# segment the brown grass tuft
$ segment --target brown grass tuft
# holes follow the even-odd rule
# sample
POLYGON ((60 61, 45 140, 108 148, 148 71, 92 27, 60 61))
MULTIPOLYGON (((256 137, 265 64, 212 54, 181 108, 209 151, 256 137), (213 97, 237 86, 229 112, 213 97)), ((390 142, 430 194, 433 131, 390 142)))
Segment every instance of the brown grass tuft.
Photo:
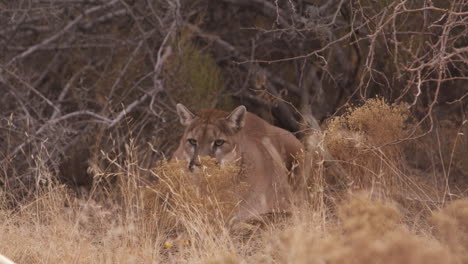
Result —
POLYGON ((340 205, 338 209, 338 217, 342 223, 341 227, 344 232, 352 236, 357 236, 361 234, 365 236, 371 235, 377 237, 394 230, 400 226, 402 221, 402 214, 392 205, 378 200, 372 201, 367 198, 363 193, 352 197, 349 201, 340 205))
POLYGON ((406 179, 402 176, 405 166, 401 145, 390 144, 408 135, 409 120, 410 116, 406 104, 394 105, 387 104, 382 98, 369 99, 364 105, 357 107, 350 107, 344 115, 334 118, 329 122, 325 132, 325 142, 330 153, 348 173, 352 186, 357 189, 366 188, 376 188, 380 191, 387 193, 406 185, 406 179))
POLYGON ((449 246, 454 256, 459 256, 460 260, 460 263, 468 263, 468 199, 461 199, 452 202, 447 206, 439 211, 435 212, 432 217, 432 222, 435 223, 437 236, 441 241, 449 246))
POLYGON ((397 209, 393 206, 380 201, 372 201, 361 195, 341 203, 339 214, 341 225, 337 225, 333 221, 328 223, 328 232, 315 228, 312 219, 308 221, 299 223, 292 223, 283 231, 271 238, 271 248, 267 249, 268 255, 272 257, 265 262, 296 263, 364 264, 369 263, 412 263, 417 264, 434 263, 457 263, 449 251, 441 244, 433 238, 416 235, 411 232, 400 222, 401 216, 397 209))

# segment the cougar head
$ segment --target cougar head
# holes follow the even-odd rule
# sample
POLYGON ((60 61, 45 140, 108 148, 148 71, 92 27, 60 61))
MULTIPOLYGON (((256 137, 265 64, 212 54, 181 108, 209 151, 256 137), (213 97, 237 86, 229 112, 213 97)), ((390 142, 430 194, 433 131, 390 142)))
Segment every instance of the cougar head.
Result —
POLYGON ((189 111, 186 107, 181 104, 177 104, 177 112, 179 116, 181 124, 185 127, 185 131, 179 146, 179 150, 183 156, 190 162, 189 168, 196 164, 198 156, 208 156, 216 159, 219 165, 223 167, 226 164, 235 161, 237 157, 236 149, 238 145, 238 136, 245 123, 245 118, 246 110, 245 106, 239 106, 230 113, 218 110, 206 110, 202 111, 196 115, 189 111))

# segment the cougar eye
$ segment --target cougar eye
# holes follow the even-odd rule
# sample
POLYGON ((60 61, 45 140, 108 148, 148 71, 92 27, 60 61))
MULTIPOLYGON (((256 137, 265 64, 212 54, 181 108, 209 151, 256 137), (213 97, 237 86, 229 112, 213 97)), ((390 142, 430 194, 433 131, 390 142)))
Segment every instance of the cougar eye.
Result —
POLYGON ((218 139, 214 141, 215 146, 219 147, 223 145, 225 142, 225 141, 226 140, 218 139))
POLYGON ((192 138, 190 138, 186 140, 192 145, 195 146, 197 145, 197 140, 192 138))

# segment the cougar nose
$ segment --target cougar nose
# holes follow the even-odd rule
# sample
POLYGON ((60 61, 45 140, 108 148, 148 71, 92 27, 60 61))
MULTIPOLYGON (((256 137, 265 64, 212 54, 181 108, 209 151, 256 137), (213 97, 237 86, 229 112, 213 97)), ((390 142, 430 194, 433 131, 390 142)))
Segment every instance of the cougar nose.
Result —
POLYGON ((209 157, 213 158, 214 156, 214 152, 209 148, 204 148, 200 149, 200 150, 198 154, 201 157, 209 157))

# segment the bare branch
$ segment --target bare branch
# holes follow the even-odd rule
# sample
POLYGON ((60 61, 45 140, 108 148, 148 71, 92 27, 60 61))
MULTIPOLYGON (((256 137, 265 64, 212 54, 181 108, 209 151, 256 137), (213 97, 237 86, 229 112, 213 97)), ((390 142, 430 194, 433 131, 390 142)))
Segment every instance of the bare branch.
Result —
POLYGON ((29 48, 25 51, 11 59, 6 65, 9 65, 13 63, 17 60, 24 58, 31 54, 40 48, 52 42, 57 39, 79 23, 82 19, 91 14, 98 11, 102 10, 111 6, 118 2, 120 0, 112 0, 112 1, 100 6, 93 7, 85 11, 80 15, 70 22, 61 30, 48 38, 37 44, 29 48))
MULTIPOLYGON (((2 71, 7 73, 11 76, 13 77, 20 82, 27 88, 32 92, 38 96, 43 100, 50 106, 54 108, 55 110, 59 111, 58 107, 53 103, 46 97, 40 92, 30 84, 26 81, 21 78, 14 73, 2 66, 0 66, 2 70, 2 71)), ((6 81, 2 78, 0 78, 0 81, 4 82, 6 81)))

